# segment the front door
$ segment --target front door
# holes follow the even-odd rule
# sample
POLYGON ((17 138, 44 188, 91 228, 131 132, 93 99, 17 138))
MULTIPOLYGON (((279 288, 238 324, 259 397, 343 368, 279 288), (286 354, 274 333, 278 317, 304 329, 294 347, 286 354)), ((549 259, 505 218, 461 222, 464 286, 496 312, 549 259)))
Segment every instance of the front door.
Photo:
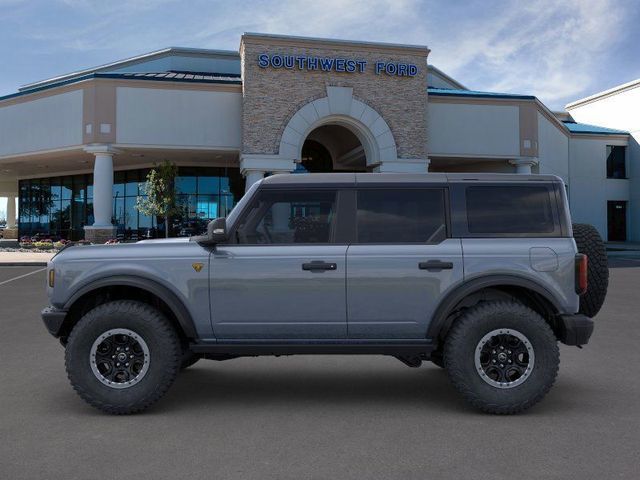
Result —
POLYGON ((627 205, 627 201, 608 201, 608 241, 626 241, 626 235, 627 227, 626 223, 627 219, 627 214, 626 209, 627 205))
POLYGON ((346 243, 339 244, 336 231, 337 207, 337 192, 331 189, 283 190, 264 189, 257 196, 230 232, 235 243, 217 246, 211 257, 211 308, 214 333, 218 339, 334 339, 346 338, 346 243))
POLYGON ((369 188, 358 190, 356 219, 357 241, 348 248, 347 258, 348 333, 350 338, 393 339, 425 339, 429 321, 444 292, 463 278, 462 252, 460 239, 447 238, 447 224, 445 212, 445 188, 418 188, 388 189, 369 188))

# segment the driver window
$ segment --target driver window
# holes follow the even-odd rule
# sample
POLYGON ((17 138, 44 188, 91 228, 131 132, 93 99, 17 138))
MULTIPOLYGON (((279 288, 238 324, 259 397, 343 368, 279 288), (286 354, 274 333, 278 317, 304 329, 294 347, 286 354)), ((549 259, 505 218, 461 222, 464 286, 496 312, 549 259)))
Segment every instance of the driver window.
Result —
POLYGON ((336 192, 324 190, 312 191, 263 191, 237 230, 238 244, 287 244, 332 243, 334 237, 333 230, 335 222, 336 200, 336 192))

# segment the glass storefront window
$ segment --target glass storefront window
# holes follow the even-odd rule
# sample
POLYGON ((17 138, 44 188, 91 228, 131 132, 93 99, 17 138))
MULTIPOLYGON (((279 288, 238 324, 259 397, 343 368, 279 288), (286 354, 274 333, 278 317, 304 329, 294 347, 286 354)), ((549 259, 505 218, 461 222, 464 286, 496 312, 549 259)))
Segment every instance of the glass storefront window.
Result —
POLYGON ((193 176, 177 176, 175 183, 177 192, 181 194, 189 194, 197 192, 197 177, 193 176))
POLYGON ((72 198, 73 190, 73 182, 72 177, 63 177, 62 180, 62 191, 61 198, 64 200, 68 200, 72 198))
MULTIPOLYGON (((83 226, 94 224, 93 207, 93 176, 88 174, 19 181, 19 236, 32 237, 37 234, 54 240, 61 239, 78 240, 84 237, 83 226)), ((226 216, 244 192, 244 182, 238 168, 180 167, 175 187, 180 191, 178 198, 182 213, 170 219, 171 235, 188 236, 204 232, 208 221, 219 216, 226 216)), ((164 219, 144 215, 136 210, 137 196, 141 194, 149 169, 115 172, 112 204, 113 220, 119 238, 129 240, 164 237, 164 219)))
POLYGON ((114 173, 113 194, 114 198, 124 198, 125 194, 125 172, 119 171, 114 173))
POLYGON ((136 196, 139 194, 138 189, 139 180, 138 175, 138 170, 128 171, 126 173, 125 196, 129 197, 130 196, 136 196))
POLYGON ((218 195, 220 188, 220 177, 211 177, 208 176, 204 177, 198 177, 198 194, 211 194, 218 195))

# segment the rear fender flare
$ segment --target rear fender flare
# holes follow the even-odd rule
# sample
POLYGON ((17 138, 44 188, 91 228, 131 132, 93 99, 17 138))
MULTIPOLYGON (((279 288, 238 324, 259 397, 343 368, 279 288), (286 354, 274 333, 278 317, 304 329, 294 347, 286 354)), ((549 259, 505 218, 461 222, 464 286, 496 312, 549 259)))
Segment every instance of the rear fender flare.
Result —
POLYGON ((472 294, 486 288, 503 286, 512 286, 524 288, 534 292, 540 295, 549 302, 557 313, 561 311, 561 303, 549 289, 530 279, 514 275, 492 275, 476 278, 461 284, 448 293, 438 306, 429 325, 427 332, 427 338, 432 339, 438 339, 442 333, 448 328, 447 321, 455 306, 472 294))

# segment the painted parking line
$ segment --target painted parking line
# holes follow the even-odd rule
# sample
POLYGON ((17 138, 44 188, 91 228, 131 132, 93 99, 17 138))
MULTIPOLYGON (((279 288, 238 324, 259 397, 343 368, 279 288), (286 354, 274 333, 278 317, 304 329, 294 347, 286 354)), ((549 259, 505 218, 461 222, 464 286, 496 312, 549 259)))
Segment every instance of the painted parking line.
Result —
POLYGON ((43 271, 47 269, 45 267, 19 276, 0 282, 0 286, 4 285, 13 281, 29 276, 43 271))

